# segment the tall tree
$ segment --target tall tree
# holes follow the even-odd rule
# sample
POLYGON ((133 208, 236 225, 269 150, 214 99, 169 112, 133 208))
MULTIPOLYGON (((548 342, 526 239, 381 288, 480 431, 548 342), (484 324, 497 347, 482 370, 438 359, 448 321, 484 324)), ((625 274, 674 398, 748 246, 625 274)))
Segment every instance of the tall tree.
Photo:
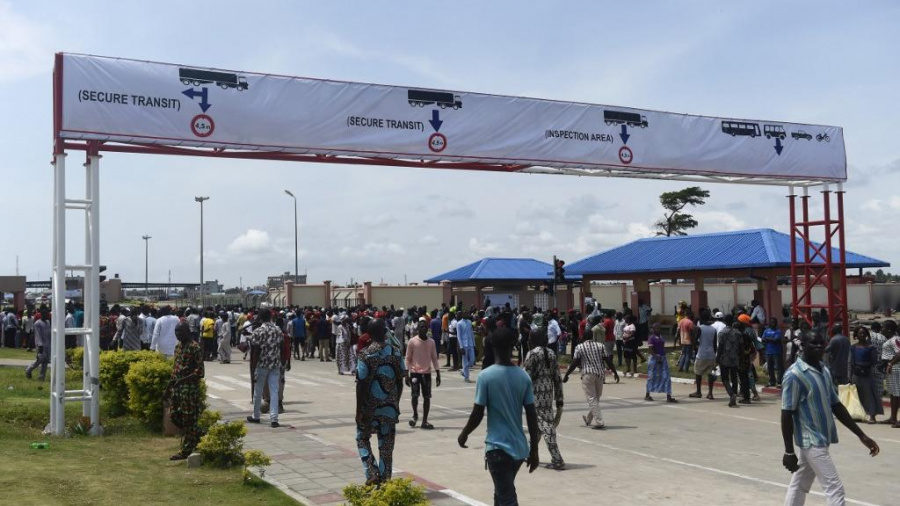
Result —
POLYGON ((656 235, 661 236, 680 236, 687 235, 686 231, 696 227, 699 223, 689 214, 680 212, 687 206, 699 206, 705 204, 705 199, 709 197, 709 191, 693 186, 678 191, 661 193, 660 202, 667 212, 662 219, 656 222, 654 226, 657 230, 656 235))

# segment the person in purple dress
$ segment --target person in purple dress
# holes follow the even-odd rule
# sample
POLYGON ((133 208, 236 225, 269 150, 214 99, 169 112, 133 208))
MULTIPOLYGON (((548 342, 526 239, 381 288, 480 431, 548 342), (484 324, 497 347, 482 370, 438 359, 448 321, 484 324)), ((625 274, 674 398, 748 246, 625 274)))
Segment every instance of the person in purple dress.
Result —
POLYGON ((650 353, 648 364, 648 376, 645 399, 647 401, 653 401, 650 393, 665 393, 667 396, 667 402, 674 403, 678 401, 672 397, 671 380, 667 358, 665 351, 665 340, 660 336, 658 323, 654 323, 651 328, 648 346, 650 353))

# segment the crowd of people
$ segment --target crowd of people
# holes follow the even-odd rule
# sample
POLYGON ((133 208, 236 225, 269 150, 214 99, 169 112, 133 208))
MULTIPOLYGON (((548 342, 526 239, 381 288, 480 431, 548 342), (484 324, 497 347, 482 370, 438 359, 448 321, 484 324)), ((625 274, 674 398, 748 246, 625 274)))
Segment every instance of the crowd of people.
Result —
MULTIPOLYGON (((666 394, 666 401, 674 403, 666 344, 659 324, 651 321, 652 308, 641 300, 635 313, 625 304, 620 311, 608 311, 589 300, 584 312, 503 306, 480 309, 444 304, 439 308, 340 308, 298 307, 278 308, 208 307, 204 308, 102 307, 100 319, 100 347, 104 350, 154 350, 176 361, 167 395, 172 403, 172 420, 186 431, 181 450, 173 459, 187 458, 199 440, 200 381, 207 361, 231 362, 234 349, 250 362, 252 410, 247 423, 261 423, 261 413, 269 411, 269 425, 277 429, 284 406, 285 373, 293 361, 334 362, 337 374, 354 376, 357 392, 356 439, 367 482, 374 485, 389 480, 403 386, 409 387, 412 412, 408 426, 430 430, 429 414, 433 387, 441 386, 441 353, 446 357, 443 367, 469 383, 472 368, 481 363, 473 412, 458 441, 461 447, 487 412, 486 462, 494 481, 497 504, 515 504, 514 477, 523 462, 533 471, 537 464, 538 441, 543 437, 550 455, 549 469, 567 469, 555 438, 564 404, 563 385, 578 368, 589 411, 581 417, 585 424, 600 431, 607 427, 599 403, 608 374, 619 382, 619 366, 627 377, 638 376, 637 362, 647 362, 645 400, 653 401, 652 393, 666 394), (559 356, 570 355, 568 368, 561 374, 559 356), (530 438, 527 442, 520 421, 524 411, 530 438), (378 439, 378 459, 374 455, 370 441, 373 433, 378 439)), ((815 314, 811 325, 798 318, 786 329, 754 302, 749 310, 725 314, 714 308, 702 308, 696 317, 685 302, 678 305, 673 333, 680 372, 693 371, 697 389, 688 397, 703 398, 703 379, 707 381, 706 399, 715 400, 713 385, 721 377, 730 407, 759 400, 760 367, 767 371, 768 387, 784 388, 783 407, 788 414, 793 435, 814 431, 802 408, 806 398, 797 394, 812 383, 797 380, 818 366, 819 341, 829 380, 823 395, 829 399, 836 385, 854 383, 871 424, 883 413, 881 398, 885 384, 891 400, 890 417, 882 422, 899 428, 900 396, 900 338, 894 320, 854 328, 852 344, 840 324, 826 329, 827 315, 815 314)), ((4 311, 0 316, 4 346, 38 350, 35 362, 25 370, 28 378, 37 367, 43 380, 50 354, 50 310, 42 307, 21 312, 4 311)), ((796 495, 819 470, 810 468, 809 437, 795 438, 803 458, 793 462, 793 445, 785 463, 799 481, 791 493, 796 495)), ((74 303, 65 308, 65 328, 78 328, 84 325, 83 307, 74 303)), ((81 335, 66 335, 66 347, 81 346, 81 335)), ((862 435, 852 420, 835 410, 834 416, 862 435)), ((866 438, 863 442, 875 452, 878 446, 866 438)), ((819 445, 837 442, 825 436, 819 445)))

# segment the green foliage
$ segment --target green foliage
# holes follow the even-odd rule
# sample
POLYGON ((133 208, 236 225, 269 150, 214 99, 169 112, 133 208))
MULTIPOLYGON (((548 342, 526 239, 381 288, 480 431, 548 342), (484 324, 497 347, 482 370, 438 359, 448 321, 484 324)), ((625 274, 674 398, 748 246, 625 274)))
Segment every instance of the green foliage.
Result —
POLYGON ((349 485, 343 489, 344 496, 349 502, 348 506, 425 506, 429 504, 425 494, 425 488, 414 483, 411 478, 397 478, 384 483, 379 487, 359 485, 349 485))
POLYGON ((653 226, 657 229, 657 235, 666 236, 681 236, 686 235, 686 231, 699 225, 692 215, 679 212, 687 206, 699 206, 705 204, 705 199, 709 197, 709 191, 693 186, 678 191, 661 193, 660 198, 660 203, 669 213, 664 215, 664 218, 656 222, 653 226))
POLYGON ((67 362, 72 369, 79 370, 83 370, 84 347, 77 347, 75 348, 66 349, 65 353, 67 362))
POLYGON ((163 399, 166 388, 172 374, 173 364, 167 361, 151 360, 146 360, 132 363, 125 377, 128 393, 127 406, 130 413, 149 426, 153 430, 159 431, 162 427, 163 415, 163 399))
POLYGON ((253 481, 254 477, 250 470, 251 468, 255 468, 261 479, 265 474, 265 467, 271 465, 271 458, 261 451, 257 450, 249 450, 243 452, 244 466, 242 472, 244 483, 250 483, 253 481))
POLYGON ((201 430, 201 432, 205 434, 209 432, 209 430, 221 420, 221 414, 217 411, 204 410, 201 414, 198 420, 198 424, 201 430))
POLYGON ((84 436, 88 435, 92 426, 90 419, 90 417, 80 416, 74 421, 69 424, 68 429, 68 433, 74 436, 84 436))
POLYGON ((143 361, 151 361, 164 362, 165 358, 161 354, 151 351, 105 351, 100 354, 100 372, 99 377, 103 398, 107 403, 110 416, 120 416, 126 413, 128 405, 128 388, 125 378, 133 363, 143 361))
POLYGON ((204 464, 219 468, 225 468, 243 464, 243 438, 247 432, 244 423, 240 421, 219 423, 210 427, 208 433, 202 437, 197 448, 198 452, 202 455, 204 464))

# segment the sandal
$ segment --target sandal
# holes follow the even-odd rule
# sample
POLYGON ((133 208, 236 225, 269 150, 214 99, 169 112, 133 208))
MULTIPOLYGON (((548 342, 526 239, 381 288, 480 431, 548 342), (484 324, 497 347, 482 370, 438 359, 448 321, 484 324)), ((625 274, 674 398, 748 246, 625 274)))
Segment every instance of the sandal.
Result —
POLYGON ((183 460, 187 459, 188 456, 183 454, 184 453, 180 453, 173 455, 168 459, 171 461, 176 461, 183 460))
POLYGON ((702 393, 698 392, 694 392, 694 393, 689 394, 689 397, 692 398, 702 398, 702 393))
POLYGON ((423 421, 421 427, 421 429, 429 430, 433 430, 434 428, 435 427, 431 424, 427 422, 423 421))
POLYGON ((714 394, 710 393, 708 395, 707 393, 706 399, 711 400, 715 400, 713 395, 714 394))
POLYGON ((668 396, 666 402, 669 403, 678 403, 677 399, 674 398, 670 396, 669 398, 668 396))

